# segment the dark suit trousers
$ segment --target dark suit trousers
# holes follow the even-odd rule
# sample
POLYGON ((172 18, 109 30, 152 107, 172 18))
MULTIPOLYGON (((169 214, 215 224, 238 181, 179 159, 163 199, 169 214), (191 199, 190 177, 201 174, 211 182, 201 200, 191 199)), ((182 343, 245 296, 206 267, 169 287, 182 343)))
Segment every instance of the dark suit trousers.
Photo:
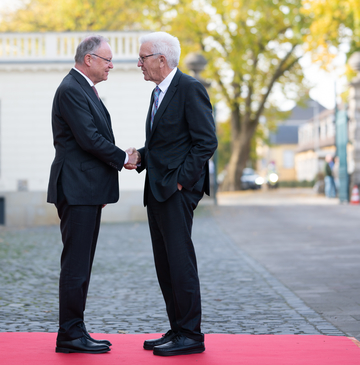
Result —
POLYGON ((191 237, 193 218, 193 211, 196 207, 203 194, 188 191, 184 189, 175 193, 165 202, 158 202, 154 197, 148 185, 147 212, 153 248, 155 265, 158 279, 165 302, 171 328, 174 332, 179 332, 190 338, 200 341, 204 341, 204 336, 201 332, 201 305, 200 288, 195 251, 191 237))
POLYGON ((78 338, 83 336, 83 332, 78 325, 82 323, 84 319, 84 313, 92 266, 96 247, 100 224, 102 205, 97 205, 91 206, 69 205, 63 193, 61 185, 58 185, 58 202, 56 205, 59 217, 61 221, 60 226, 63 244, 63 249, 61 257, 61 268, 59 286, 59 323, 58 340, 69 340, 78 338))

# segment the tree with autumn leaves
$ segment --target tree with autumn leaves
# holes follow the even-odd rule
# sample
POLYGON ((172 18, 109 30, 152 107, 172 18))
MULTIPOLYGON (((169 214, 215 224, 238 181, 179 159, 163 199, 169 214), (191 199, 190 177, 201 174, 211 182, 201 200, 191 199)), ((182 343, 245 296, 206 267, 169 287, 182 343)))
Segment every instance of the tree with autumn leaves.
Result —
POLYGON ((166 31, 178 37, 181 43, 183 58, 188 52, 201 52, 209 62, 203 76, 212 81, 211 95, 213 102, 219 100, 225 101, 230 113, 231 154, 228 162, 227 173, 223 186, 224 190, 239 190, 242 171, 249 159, 255 140, 264 124, 272 124, 281 117, 279 101, 273 96, 283 94, 288 99, 297 100, 306 94, 307 90, 303 84, 303 74, 298 60, 309 50, 319 59, 329 57, 332 51, 331 46, 337 46, 341 41, 341 32, 356 27, 351 36, 353 49, 359 46, 359 7, 351 4, 359 0, 164 0, 27 0, 23 7, 14 12, 3 14, 0 24, 0 31, 19 31, 23 32, 46 31, 81 31, 134 30, 166 31))
POLYGON ((305 43, 308 51, 312 53, 313 61, 320 61, 324 67, 331 67, 331 61, 337 54, 338 48, 342 43, 346 43, 348 47, 347 57, 353 53, 360 50, 360 4, 359 0, 304 0, 303 5, 303 14, 311 19, 311 23, 308 34, 305 39, 305 43))
POLYGON ((270 121, 281 105, 271 95, 275 89, 297 97, 305 92, 302 84, 303 74, 298 62, 302 54, 302 39, 308 28, 307 20, 301 13, 301 0, 280 1, 266 0, 254 0, 250 2, 246 0, 231 1, 209 0, 200 8, 195 8, 195 3, 190 1, 180 1, 176 6, 174 16, 171 22, 175 29, 179 28, 184 17, 188 18, 190 25, 184 29, 181 35, 184 43, 196 42, 200 50, 204 52, 209 62, 207 70, 210 79, 215 80, 214 92, 221 98, 225 100, 230 112, 231 138, 231 154, 227 169, 227 174, 223 183, 223 190, 240 190, 242 171, 249 159, 252 143, 262 116, 270 121), (195 19, 198 12, 204 14, 200 22, 195 19))

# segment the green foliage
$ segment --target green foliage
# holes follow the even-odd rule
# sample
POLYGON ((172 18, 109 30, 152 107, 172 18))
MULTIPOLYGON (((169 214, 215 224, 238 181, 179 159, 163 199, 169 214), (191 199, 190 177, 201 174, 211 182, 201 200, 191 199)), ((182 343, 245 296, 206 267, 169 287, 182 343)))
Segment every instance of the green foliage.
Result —
MULTIPOLYGON (((191 46, 193 50, 202 50, 209 61, 205 75, 214 81, 215 92, 225 99, 230 109, 239 110, 244 117, 255 120, 259 117, 259 113, 272 88, 276 82, 280 91, 284 91, 287 96, 296 98, 296 92, 301 88, 302 74, 301 69, 297 63, 297 55, 292 54, 287 59, 283 59, 293 48, 302 43, 303 34, 307 25, 307 20, 300 14, 301 0, 278 1, 267 0, 247 1, 236 1, 210 0, 205 2, 207 6, 200 7, 197 1, 184 0, 177 3, 172 7, 173 17, 169 16, 167 25, 186 47, 191 46)), ((276 104, 276 100, 268 100, 265 109, 276 104)))
POLYGON ((300 187, 307 188, 311 188, 315 185, 315 181, 305 181, 307 180, 299 181, 281 181, 281 179, 278 183, 278 186, 284 188, 293 188, 300 187))
POLYGON ((48 0, 23 0, 23 6, 15 12, 4 12, 0 24, 0 31, 23 32, 67 31, 98 31, 121 30, 131 30, 146 29, 149 25, 153 26, 154 22, 149 23, 147 14, 151 4, 156 5, 157 1, 152 0, 150 5, 146 0, 62 0, 58 1, 48 0))
POLYGON ((220 172, 225 169, 231 155, 231 131, 230 122, 229 121, 225 122, 217 123, 217 127, 218 147, 217 151, 218 155, 218 165, 217 169, 219 173, 220 172))
POLYGON ((302 13, 307 16, 312 18, 312 22, 309 33, 307 34, 306 41, 307 48, 312 52, 314 61, 319 61, 326 68, 331 69, 331 62, 337 54, 337 47, 342 43, 346 43, 350 45, 348 55, 360 50, 360 5, 359 0, 304 0, 304 6, 302 9, 302 13))

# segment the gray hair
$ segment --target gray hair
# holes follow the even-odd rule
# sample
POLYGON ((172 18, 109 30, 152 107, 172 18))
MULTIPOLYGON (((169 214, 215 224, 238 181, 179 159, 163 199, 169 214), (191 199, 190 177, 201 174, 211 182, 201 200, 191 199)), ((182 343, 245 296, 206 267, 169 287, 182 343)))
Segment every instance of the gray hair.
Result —
POLYGON ((173 69, 178 65, 180 57, 181 49, 179 39, 165 32, 155 32, 153 33, 147 34, 140 37, 139 41, 141 45, 150 42, 152 45, 152 53, 159 53, 165 56, 169 67, 173 69))
POLYGON ((75 62, 79 64, 83 64, 85 55, 88 54, 94 53, 99 49, 102 44, 102 43, 107 42, 107 39, 99 35, 95 35, 97 36, 90 36, 81 41, 76 50, 75 58, 75 62))

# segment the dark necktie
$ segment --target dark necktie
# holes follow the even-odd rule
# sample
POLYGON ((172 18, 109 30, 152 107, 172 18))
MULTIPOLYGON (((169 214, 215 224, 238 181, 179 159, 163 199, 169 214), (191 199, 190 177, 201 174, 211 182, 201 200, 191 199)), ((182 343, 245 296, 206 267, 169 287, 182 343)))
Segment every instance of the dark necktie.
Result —
POLYGON ((98 99, 100 100, 98 93, 95 87, 96 86, 92 86, 92 88, 94 91, 98 99))
POLYGON ((154 104, 151 116, 151 129, 152 129, 154 117, 157 111, 158 107, 159 100, 159 96, 161 91, 159 87, 157 85, 154 92, 154 104))

